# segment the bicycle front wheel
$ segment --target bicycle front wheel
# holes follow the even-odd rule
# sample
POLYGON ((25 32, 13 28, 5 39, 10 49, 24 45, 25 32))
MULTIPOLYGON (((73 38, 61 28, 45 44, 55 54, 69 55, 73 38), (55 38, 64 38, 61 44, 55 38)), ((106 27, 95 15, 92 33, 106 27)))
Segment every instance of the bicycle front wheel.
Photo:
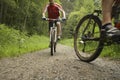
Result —
POLYGON ((54 35, 54 31, 51 31, 51 49, 50 47, 51 51, 51 56, 53 56, 54 52, 54 39, 55 39, 54 35))
POLYGON ((101 40, 101 30, 100 32, 101 28, 101 23, 100 19, 96 16, 92 15, 88 15, 84 17, 79 21, 79 23, 76 28, 75 30, 74 39, 74 47, 76 54, 80 60, 84 61, 85 62, 90 62, 97 58, 101 52, 103 48, 103 42, 101 40))
POLYGON ((51 31, 51 53, 52 57, 53 55, 56 51, 56 44, 57 46, 56 35, 55 30, 51 31))

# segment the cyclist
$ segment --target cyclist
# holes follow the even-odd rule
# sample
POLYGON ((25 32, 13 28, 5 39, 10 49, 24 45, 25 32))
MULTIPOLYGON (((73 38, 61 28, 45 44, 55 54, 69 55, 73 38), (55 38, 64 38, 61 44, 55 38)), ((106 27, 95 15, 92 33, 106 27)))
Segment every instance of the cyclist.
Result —
POLYGON ((120 30, 115 27, 113 27, 111 22, 113 21, 111 19, 112 7, 115 1, 118 1, 120 4, 120 0, 102 0, 102 5, 103 17, 102 24, 102 28, 106 30, 108 36, 111 36, 120 35, 120 30))
MULTIPOLYGON (((48 12, 48 18, 53 19, 59 19, 60 17, 60 13, 59 13, 61 10, 63 18, 61 19, 66 20, 66 17, 65 12, 60 4, 54 2, 54 0, 49 0, 49 2, 46 6, 43 11, 43 12, 42 16, 43 15, 42 19, 46 19, 46 15, 45 17, 46 12, 48 12)), ((58 30, 57 31, 58 40, 60 40, 61 36, 61 25, 60 21, 58 21, 54 24, 56 24, 58 30)), ((51 26, 52 27, 53 24, 50 20, 49 23, 49 31, 51 26)))

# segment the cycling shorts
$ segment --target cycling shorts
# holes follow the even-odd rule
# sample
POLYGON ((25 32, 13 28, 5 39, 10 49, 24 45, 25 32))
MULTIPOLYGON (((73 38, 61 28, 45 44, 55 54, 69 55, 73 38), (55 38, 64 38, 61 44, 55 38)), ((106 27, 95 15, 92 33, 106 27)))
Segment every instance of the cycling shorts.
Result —
MULTIPOLYGON (((50 28, 54 26, 53 25, 54 22, 49 21, 49 30, 50 32, 50 28)), ((57 23, 60 23, 60 21, 55 21, 55 26, 57 26, 57 23)))

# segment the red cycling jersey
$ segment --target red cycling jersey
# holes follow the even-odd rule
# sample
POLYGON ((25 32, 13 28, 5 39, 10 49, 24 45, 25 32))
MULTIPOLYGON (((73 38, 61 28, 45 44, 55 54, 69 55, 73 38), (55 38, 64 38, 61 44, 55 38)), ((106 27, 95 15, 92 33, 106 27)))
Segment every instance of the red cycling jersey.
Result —
POLYGON ((52 4, 48 4, 45 9, 48 11, 48 18, 55 19, 59 18, 60 15, 59 10, 60 8, 61 10, 62 6, 56 3, 52 4))

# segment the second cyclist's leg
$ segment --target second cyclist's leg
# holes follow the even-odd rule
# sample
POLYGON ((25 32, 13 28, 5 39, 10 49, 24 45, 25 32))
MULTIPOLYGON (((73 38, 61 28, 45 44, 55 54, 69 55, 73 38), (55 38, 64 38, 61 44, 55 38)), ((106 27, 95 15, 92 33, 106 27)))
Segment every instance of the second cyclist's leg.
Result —
POLYGON ((58 40, 62 39, 61 38, 62 33, 61 24, 62 23, 58 22, 56 23, 57 27, 57 32, 58 40))
POLYGON ((114 0, 102 0, 102 7, 103 15, 102 26, 103 24, 102 28, 106 30, 107 34, 107 36, 110 36, 111 37, 115 35, 120 35, 120 30, 116 29, 118 28, 113 27, 111 21, 112 23, 111 14, 112 10, 112 6, 114 2, 114 0))

